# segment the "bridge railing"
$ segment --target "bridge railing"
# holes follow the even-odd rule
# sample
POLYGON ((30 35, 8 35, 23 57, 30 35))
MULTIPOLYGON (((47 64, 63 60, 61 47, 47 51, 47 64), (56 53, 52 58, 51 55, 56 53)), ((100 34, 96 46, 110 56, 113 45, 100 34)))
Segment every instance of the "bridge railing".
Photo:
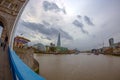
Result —
POLYGON ((10 65, 13 77, 13 80, 45 80, 45 79, 37 74, 33 71, 24 63, 23 62, 16 54, 9 46, 8 50, 10 65))

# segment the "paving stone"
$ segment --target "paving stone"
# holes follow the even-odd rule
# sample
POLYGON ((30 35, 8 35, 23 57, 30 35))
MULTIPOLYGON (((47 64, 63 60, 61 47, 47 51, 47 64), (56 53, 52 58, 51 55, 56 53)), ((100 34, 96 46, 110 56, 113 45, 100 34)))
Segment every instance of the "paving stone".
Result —
POLYGON ((12 74, 10 70, 10 66, 8 57, 7 48, 4 52, 3 49, 4 48, 0 47, 0 80, 12 80, 12 74))

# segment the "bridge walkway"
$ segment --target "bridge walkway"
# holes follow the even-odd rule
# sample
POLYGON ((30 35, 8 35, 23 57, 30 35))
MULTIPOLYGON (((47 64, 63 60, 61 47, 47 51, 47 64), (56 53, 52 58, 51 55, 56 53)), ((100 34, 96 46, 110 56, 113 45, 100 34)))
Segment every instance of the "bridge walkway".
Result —
POLYGON ((10 70, 10 66, 9 62, 8 51, 6 47, 5 52, 1 46, 0 47, 0 80, 12 80, 12 74, 10 70))

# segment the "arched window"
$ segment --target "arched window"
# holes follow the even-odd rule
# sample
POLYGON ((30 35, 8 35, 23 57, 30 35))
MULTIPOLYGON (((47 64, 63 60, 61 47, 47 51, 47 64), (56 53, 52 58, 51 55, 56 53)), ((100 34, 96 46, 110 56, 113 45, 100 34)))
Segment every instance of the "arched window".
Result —
POLYGON ((15 3, 14 10, 17 11, 18 7, 17 3, 16 5, 15 3))
POLYGON ((9 8, 13 10, 14 6, 14 4, 12 2, 9 8))

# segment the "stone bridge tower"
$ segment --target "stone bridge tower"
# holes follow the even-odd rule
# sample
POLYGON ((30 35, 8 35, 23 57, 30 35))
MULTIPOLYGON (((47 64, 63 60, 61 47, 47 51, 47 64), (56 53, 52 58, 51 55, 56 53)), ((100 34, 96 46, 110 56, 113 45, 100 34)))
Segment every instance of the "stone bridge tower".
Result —
MULTIPOLYGON (((2 34, 1 37, 3 41, 6 35, 7 34, 9 38, 10 38, 10 37, 14 32, 14 30, 18 21, 19 18, 22 13, 23 10, 28 1, 29 0, 0 0, 0 26, 4 27, 3 28, 2 34)), ((10 42, 10 39, 9 40, 10 42)))

